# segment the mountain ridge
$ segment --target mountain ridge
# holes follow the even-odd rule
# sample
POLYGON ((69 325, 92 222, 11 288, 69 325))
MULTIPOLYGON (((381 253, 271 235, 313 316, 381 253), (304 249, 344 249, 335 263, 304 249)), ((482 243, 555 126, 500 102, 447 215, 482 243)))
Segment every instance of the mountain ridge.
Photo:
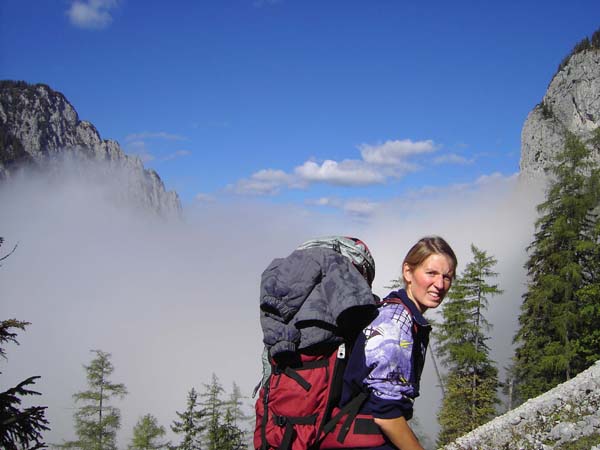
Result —
MULTIPOLYGON (((149 209, 164 217, 180 216, 181 212, 181 203, 176 192, 166 190, 164 184, 156 171, 145 168, 139 157, 127 155, 116 141, 108 139, 102 139, 97 129, 90 121, 80 120, 75 109, 62 93, 54 90, 45 84, 30 84, 23 81, 1 80, 0 85, 0 181, 7 181, 23 169, 32 169, 44 172, 49 168, 60 164, 65 159, 70 159, 86 165, 104 165, 102 169, 110 179, 110 171, 122 170, 126 171, 122 195, 130 202, 145 209, 149 209)), ((72 165, 67 170, 73 172, 72 165)))

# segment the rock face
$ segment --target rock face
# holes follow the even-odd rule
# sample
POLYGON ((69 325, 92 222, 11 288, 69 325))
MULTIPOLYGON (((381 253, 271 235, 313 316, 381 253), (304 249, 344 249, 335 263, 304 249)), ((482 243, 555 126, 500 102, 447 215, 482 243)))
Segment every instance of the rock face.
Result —
POLYGON ((593 444, 600 446, 600 361, 574 378, 541 395, 476 429, 445 447, 446 450, 473 449, 483 450, 510 449, 529 449, 590 448, 593 444))
MULTIPOLYGON (((520 170, 523 177, 535 177, 546 170, 556 154, 564 148, 565 132, 572 132, 585 143, 592 138, 594 131, 600 127, 600 49, 593 48, 573 54, 552 80, 541 103, 530 112, 522 129, 520 170)), ((596 156, 600 162, 600 154, 596 156)))
MULTIPOLYGON (((596 364, 572 379, 477 428, 443 448, 450 450, 534 449, 538 450, 588 448, 600 450, 600 360, 596 364)), ((520 170, 522 179, 544 179, 547 170, 555 160, 556 154, 564 148, 566 132, 572 133, 583 142, 589 142, 600 129, 600 50, 596 44, 596 48, 588 48, 570 55, 552 80, 541 103, 530 112, 522 129, 520 170)), ((600 163, 600 156, 597 152, 593 155, 600 163)))
POLYGON ((122 178, 126 186, 119 186, 123 200, 156 212, 162 216, 169 217, 180 214, 181 206, 177 193, 166 191, 163 183, 155 171, 145 169, 139 158, 126 155, 115 140, 102 140, 96 128, 89 122, 79 120, 77 112, 62 94, 42 84, 30 85, 24 82, 0 81, 0 180, 7 180, 22 168, 26 167, 39 169, 44 171, 57 166, 66 159, 79 161, 78 167, 97 165, 110 178, 110 172, 114 171, 126 175, 122 178))

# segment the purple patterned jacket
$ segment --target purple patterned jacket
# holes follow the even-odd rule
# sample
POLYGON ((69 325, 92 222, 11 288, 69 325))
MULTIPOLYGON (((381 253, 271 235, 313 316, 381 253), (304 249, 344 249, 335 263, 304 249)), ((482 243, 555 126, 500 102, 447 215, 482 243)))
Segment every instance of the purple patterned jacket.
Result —
POLYGON ((402 416, 408 419, 412 417, 414 399, 419 395, 420 378, 424 364, 429 335, 432 328, 403 290, 391 292, 384 300, 378 315, 363 331, 357 339, 345 372, 342 405, 349 401, 357 392, 366 390, 370 395, 361 409, 361 413, 367 413, 379 418, 394 418, 402 416))

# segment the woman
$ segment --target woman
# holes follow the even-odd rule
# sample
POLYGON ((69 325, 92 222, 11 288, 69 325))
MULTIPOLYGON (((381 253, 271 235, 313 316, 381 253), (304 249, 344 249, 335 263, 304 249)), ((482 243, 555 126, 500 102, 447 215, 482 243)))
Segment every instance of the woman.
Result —
POLYGON ((402 272, 405 288, 391 293, 384 299, 377 318, 359 335, 345 373, 342 403, 352 398, 358 392, 366 390, 369 395, 360 412, 372 415, 386 438, 386 444, 372 450, 413 450, 422 448, 407 422, 412 417, 414 400, 419 394, 419 382, 425 359, 429 333, 431 328, 423 314, 426 310, 440 305, 452 284, 457 264, 457 259, 452 249, 444 239, 435 236, 422 238, 409 251, 402 264, 402 272))

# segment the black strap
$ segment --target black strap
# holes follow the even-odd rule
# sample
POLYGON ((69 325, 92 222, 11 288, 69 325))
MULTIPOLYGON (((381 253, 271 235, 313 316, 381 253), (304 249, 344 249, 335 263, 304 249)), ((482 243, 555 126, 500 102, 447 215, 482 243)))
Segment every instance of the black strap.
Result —
POLYGON ((329 433, 335 429, 335 427, 342 417, 347 414, 347 416, 342 426, 339 434, 337 438, 338 442, 343 443, 349 431, 353 421, 358 413, 362 405, 369 395, 365 392, 360 392, 358 395, 340 409, 340 410, 323 428, 324 433, 329 433))
POLYGON ((317 415, 303 416, 296 417, 288 416, 280 416, 273 413, 273 420, 275 424, 281 427, 285 427, 285 431, 280 445, 277 450, 289 450, 294 436, 294 425, 314 425, 317 419, 317 415))
POLYGON ((289 367, 286 367, 286 368, 283 373, 287 376, 291 378, 299 384, 305 391, 309 391, 311 389, 312 385, 301 376, 296 370, 289 367))
POLYGON ((328 359, 321 359, 323 360, 308 361, 304 362, 299 366, 294 368, 287 366, 283 371, 275 366, 274 371, 276 373, 282 373, 291 378, 299 384, 305 391, 309 391, 311 389, 312 385, 297 372, 301 370, 306 370, 324 367, 328 366, 329 362, 328 359))
POLYGON ((381 428, 375 423, 373 417, 369 418, 356 418, 354 425, 353 433, 360 435, 381 435, 382 433, 381 428))
POLYGON ((330 381, 330 389, 326 406, 317 436, 323 436, 327 433, 323 429, 331 418, 334 407, 338 405, 342 394, 343 384, 343 377, 348 359, 347 355, 351 353, 353 343, 350 341, 344 342, 344 352, 340 355, 340 349, 336 352, 336 356, 333 369, 333 374, 330 381))
POLYGON ((263 396, 263 415, 261 425, 261 450, 268 450, 268 444, 266 436, 266 430, 268 419, 268 415, 269 411, 268 407, 268 403, 270 387, 270 376, 268 381, 265 385, 263 389, 264 389, 263 396))
POLYGON ((318 368, 328 366, 329 362, 330 361, 326 358, 322 359, 310 361, 306 361, 302 363, 299 367, 295 368, 297 370, 301 370, 318 368))

